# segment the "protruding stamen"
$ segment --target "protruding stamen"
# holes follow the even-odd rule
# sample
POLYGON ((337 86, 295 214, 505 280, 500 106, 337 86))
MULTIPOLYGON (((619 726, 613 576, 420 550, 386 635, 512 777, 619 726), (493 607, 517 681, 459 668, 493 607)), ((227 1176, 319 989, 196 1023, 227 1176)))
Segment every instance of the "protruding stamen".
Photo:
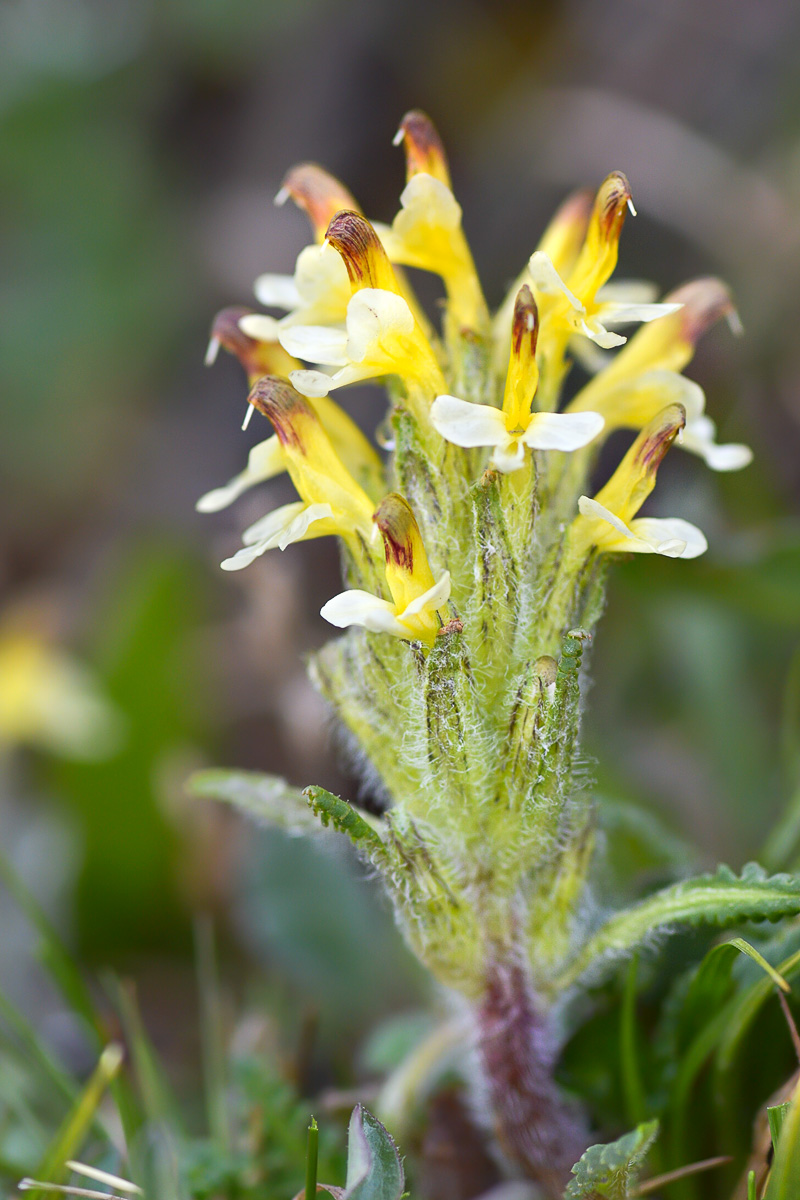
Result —
POLYGON ((212 336, 209 340, 204 360, 204 366, 212 366, 216 361, 221 344, 218 337, 212 336))

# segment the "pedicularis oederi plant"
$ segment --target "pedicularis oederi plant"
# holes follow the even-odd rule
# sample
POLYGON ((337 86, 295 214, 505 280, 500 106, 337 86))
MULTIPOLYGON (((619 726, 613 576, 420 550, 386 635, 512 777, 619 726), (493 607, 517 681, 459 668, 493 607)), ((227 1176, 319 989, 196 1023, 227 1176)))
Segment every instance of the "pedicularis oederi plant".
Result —
MULTIPOLYGON (((658 303, 650 284, 612 282, 624 221, 634 211, 627 178, 615 170, 591 194, 574 194, 559 210, 496 315, 487 306, 465 236, 442 145, 428 118, 414 111, 401 124, 408 179, 391 227, 369 222, 347 190, 316 165, 292 169, 281 192, 307 212, 316 241, 301 252, 293 277, 264 275, 256 283, 256 297, 281 318, 239 308, 222 311, 213 325, 210 358, 221 345, 238 356, 250 378, 249 404, 275 431, 251 450, 246 471, 199 501, 201 511, 219 510, 252 485, 288 470, 299 498, 259 519, 222 568, 238 571, 271 549, 326 535, 340 539, 345 589, 322 606, 321 617, 342 630, 311 662, 312 679, 356 745, 385 811, 377 818, 315 786, 304 793, 316 819, 345 833, 385 884, 407 943, 435 978, 463 1000, 472 1025, 478 1095, 505 1159, 557 1196, 591 1137, 582 1114, 561 1096, 553 1078, 564 1001, 621 957, 680 923, 773 919, 800 911, 800 885, 785 875, 770 879, 755 865, 680 882, 625 911, 609 914, 589 888, 595 845, 594 809, 580 752, 581 660, 603 605, 606 571, 615 554, 634 552, 690 560, 707 550, 703 533, 680 517, 637 516, 673 444, 721 471, 746 466, 748 447, 717 444, 701 388, 682 374, 701 335, 723 315, 736 324, 729 291, 715 278, 691 281, 658 303), (390 398, 381 456, 331 396, 347 384, 382 379, 390 398), (405 266, 437 273, 446 290, 441 331, 435 330, 409 287, 405 266), (604 440, 619 427, 635 431, 634 443, 595 494, 589 484, 604 440), (589 370, 589 381, 568 399, 563 390, 573 356, 589 370)), ((206 788, 302 826, 297 793, 276 782, 220 773, 206 788)))

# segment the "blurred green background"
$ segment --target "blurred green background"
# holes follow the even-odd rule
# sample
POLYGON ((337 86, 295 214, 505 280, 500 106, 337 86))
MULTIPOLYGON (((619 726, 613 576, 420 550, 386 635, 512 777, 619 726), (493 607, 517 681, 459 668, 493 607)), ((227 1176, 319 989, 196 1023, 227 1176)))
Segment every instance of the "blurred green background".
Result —
MULTIPOLYGON (((584 742, 600 795, 653 808, 698 842, 698 860, 740 863, 760 851, 771 825, 800 787, 800 338, 800 11, 793 0, 541 1, 535 3, 291 0, 3 0, 0 4, 0 173, 4 435, 0 444, 0 572, 6 613, 29 614, 93 670, 124 731, 116 751, 95 762, 12 746, 0 763, 0 841, 85 964, 134 976, 154 1039, 180 1069, 197 1057, 191 914, 209 911, 219 931, 227 981, 242 1002, 271 1005, 299 1041, 311 1021, 323 1042, 346 1046, 366 1020, 424 1003, 424 986, 393 930, 387 908, 346 857, 244 827, 233 815, 185 798, 182 781, 193 768, 216 763, 265 770, 368 801, 303 672, 301 655, 328 636, 317 610, 338 587, 336 547, 324 540, 274 554, 235 576, 218 571, 245 524, 291 494, 280 481, 213 518, 194 513, 195 498, 237 471, 262 429, 239 430, 246 390, 238 365, 224 354, 212 371, 201 366, 211 317, 223 304, 247 302, 257 273, 290 270, 308 235, 301 215, 271 204, 287 167, 315 159, 343 178, 371 217, 391 219, 403 181, 402 156, 390 139, 408 107, 426 108, 447 143, 466 228, 491 303, 498 303, 563 194, 620 167, 630 176, 639 216, 626 227, 618 276, 655 278, 666 290, 697 274, 718 273, 733 286, 746 334, 736 341, 724 326, 709 334, 688 374, 702 383, 724 439, 750 442, 757 458, 744 473, 713 477, 697 460, 675 453, 661 473, 656 510, 694 520, 709 534, 710 552, 696 563, 641 560, 617 566, 595 649, 584 742)), ((13 902, 1 897, 0 981, 79 1066, 82 1051, 30 960, 30 936, 13 902)), ((383 415, 374 388, 343 397, 368 429, 383 415)))

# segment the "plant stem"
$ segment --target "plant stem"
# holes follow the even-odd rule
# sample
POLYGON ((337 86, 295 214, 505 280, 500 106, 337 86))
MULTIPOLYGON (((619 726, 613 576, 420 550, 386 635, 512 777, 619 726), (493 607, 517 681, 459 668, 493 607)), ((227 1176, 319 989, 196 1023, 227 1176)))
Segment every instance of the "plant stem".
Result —
POLYGON ((479 1054, 495 1133, 502 1152, 552 1197, 561 1197, 572 1167, 586 1147, 587 1139, 579 1116, 560 1094, 553 1076, 557 1050, 556 1040, 520 963, 506 959, 492 964, 477 1016, 479 1054))

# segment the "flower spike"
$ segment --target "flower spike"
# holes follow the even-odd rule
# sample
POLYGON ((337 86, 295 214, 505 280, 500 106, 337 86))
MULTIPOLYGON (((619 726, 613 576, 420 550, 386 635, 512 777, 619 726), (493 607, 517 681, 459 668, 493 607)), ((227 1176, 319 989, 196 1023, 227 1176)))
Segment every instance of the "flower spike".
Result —
POLYGON ((372 502, 343 465, 314 410, 285 380, 266 375, 257 381, 248 398, 251 404, 270 420, 275 430, 287 469, 301 499, 269 513, 243 533, 245 548, 221 564, 225 570, 239 570, 276 545, 282 549, 294 541, 335 534, 349 541, 359 537, 368 542, 372 537, 372 502))
POLYGON ((569 413, 531 412, 538 379, 536 353, 538 330, 538 310, 529 287, 524 285, 517 296, 512 323, 511 351, 502 410, 489 405, 471 403, 449 395, 439 395, 431 409, 431 419, 438 432, 449 441, 464 447, 493 446, 492 465, 505 474, 515 471, 525 466, 525 448, 573 451, 587 444, 603 429, 603 417, 591 412, 569 413))
POLYGON ((348 189, 324 169, 313 163, 303 163, 294 167, 288 172, 276 197, 276 203, 282 205, 289 197, 307 214, 317 243, 321 244, 324 240, 328 226, 337 212, 345 209, 360 212, 359 206, 348 189))
POLYGON ((609 481, 593 499, 585 496, 579 498, 579 516, 572 522, 572 542, 584 551, 594 547, 603 552, 629 552, 656 553, 670 557, 693 558, 707 550, 707 542, 701 531, 682 519, 633 518, 655 486, 657 470, 665 455, 685 426, 686 415, 682 405, 674 404, 663 409, 640 434, 609 481))
POLYGON ((417 523, 410 507, 400 494, 391 493, 383 501, 374 515, 374 520, 383 537, 386 563, 385 570, 386 581, 392 598, 391 602, 357 589, 349 590, 334 597, 321 608, 322 617, 339 628, 359 625, 374 632, 386 632, 404 640, 421 641, 432 647, 439 629, 441 617, 439 611, 447 603, 450 593, 450 575, 446 571, 436 582, 431 571, 417 523))

